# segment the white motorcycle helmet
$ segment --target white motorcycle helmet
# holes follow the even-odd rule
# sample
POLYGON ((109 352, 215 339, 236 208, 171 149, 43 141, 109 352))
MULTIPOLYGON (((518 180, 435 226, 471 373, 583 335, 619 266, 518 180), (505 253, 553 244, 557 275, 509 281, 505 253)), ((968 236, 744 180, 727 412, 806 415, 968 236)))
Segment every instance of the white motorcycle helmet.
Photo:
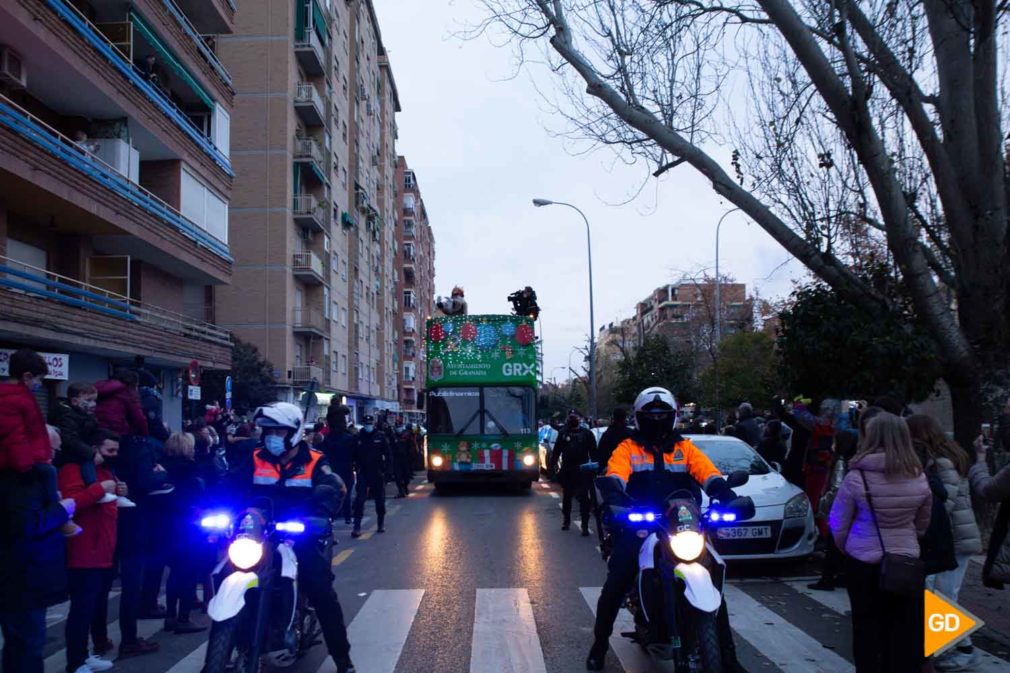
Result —
POLYGON ((642 391, 635 400, 634 408, 636 425, 639 431, 649 437, 657 438, 666 435, 674 429, 678 411, 678 404, 673 394, 667 389, 660 387, 651 387, 642 391))
POLYGON ((286 402, 276 402, 257 409, 254 416, 254 422, 257 427, 264 428, 285 428, 293 431, 286 440, 288 448, 298 445, 302 441, 304 434, 303 412, 297 405, 286 402))

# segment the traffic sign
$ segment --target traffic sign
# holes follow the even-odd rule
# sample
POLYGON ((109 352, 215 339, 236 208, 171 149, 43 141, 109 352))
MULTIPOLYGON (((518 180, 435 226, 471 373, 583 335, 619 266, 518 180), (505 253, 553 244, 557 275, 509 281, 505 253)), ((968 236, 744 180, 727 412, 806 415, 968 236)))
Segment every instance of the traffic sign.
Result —
POLYGON ((230 398, 232 390, 232 378, 230 375, 225 378, 225 386, 226 398, 230 398))
POLYGON ((187 389, 187 399, 193 401, 197 401, 201 400, 201 390, 200 386, 196 385, 190 385, 187 389))
POLYGON ((190 386, 199 386, 201 382, 201 369, 197 360, 192 360, 189 365, 187 371, 190 386))
POLYGON ((924 655, 927 657, 945 651, 966 636, 978 629, 983 625, 982 621, 939 594, 926 590, 925 595, 924 623, 925 645, 924 655))

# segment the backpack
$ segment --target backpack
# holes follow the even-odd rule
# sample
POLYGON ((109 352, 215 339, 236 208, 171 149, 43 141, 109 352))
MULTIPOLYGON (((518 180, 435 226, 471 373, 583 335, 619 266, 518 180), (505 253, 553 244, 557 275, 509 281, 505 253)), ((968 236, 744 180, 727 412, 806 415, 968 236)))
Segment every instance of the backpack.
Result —
POLYGON ((920 541, 920 558, 925 564, 925 575, 931 575, 957 568, 952 527, 944 505, 947 499, 947 493, 942 481, 935 468, 926 469, 926 474, 932 496, 930 524, 924 536, 920 541))

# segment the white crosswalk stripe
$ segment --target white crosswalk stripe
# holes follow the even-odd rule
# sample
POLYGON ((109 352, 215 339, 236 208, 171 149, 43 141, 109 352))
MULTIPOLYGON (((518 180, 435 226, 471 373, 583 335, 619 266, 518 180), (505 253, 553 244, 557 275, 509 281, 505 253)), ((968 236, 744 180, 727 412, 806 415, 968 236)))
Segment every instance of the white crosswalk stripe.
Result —
MULTIPOLYGON (((618 658, 625 673, 654 673, 660 670, 638 645, 620 635, 623 632, 634 631, 633 616, 626 610, 622 608, 614 625, 614 630, 610 640, 610 647, 618 658)), ((602 587, 581 587, 580 591, 595 617, 597 604, 602 587)))
POLYGON ((546 673, 546 667, 527 589, 506 588, 502 589, 477 589, 470 666, 470 673, 546 673))
MULTIPOLYGON (((424 595, 424 590, 378 590, 373 592, 348 627, 348 636, 357 673, 393 673, 424 595)), ((337 669, 331 658, 327 657, 317 673, 331 673, 337 669)))

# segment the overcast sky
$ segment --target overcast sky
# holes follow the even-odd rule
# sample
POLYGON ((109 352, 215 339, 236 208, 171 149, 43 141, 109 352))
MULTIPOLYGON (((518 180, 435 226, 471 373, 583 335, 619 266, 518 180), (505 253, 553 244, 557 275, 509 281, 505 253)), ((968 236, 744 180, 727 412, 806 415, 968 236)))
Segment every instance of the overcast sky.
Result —
MULTIPOLYGON (((564 378, 572 348, 585 342, 589 331, 587 255, 584 224, 576 211, 558 206, 534 209, 530 200, 536 196, 573 203, 585 212, 592 229, 596 326, 631 316, 636 303, 658 286, 677 280, 683 273, 715 268, 715 222, 730 208, 702 178, 685 165, 647 183, 637 198, 623 205, 655 167, 617 163, 609 148, 579 156, 550 131, 565 128, 547 109, 534 84, 547 91, 555 82, 547 72, 528 69, 511 80, 513 54, 509 48, 494 47, 488 37, 465 42, 453 36, 462 23, 479 21, 482 12, 468 0, 375 0, 382 36, 390 58, 403 110, 398 116, 398 150, 416 172, 436 240, 436 293, 447 295, 454 284, 464 286, 470 313, 508 313, 507 293, 531 284, 538 294, 544 340, 546 378, 564 378)), ((722 223, 720 269, 767 298, 788 295, 793 279, 803 277, 803 268, 757 226, 735 212, 722 223)))

